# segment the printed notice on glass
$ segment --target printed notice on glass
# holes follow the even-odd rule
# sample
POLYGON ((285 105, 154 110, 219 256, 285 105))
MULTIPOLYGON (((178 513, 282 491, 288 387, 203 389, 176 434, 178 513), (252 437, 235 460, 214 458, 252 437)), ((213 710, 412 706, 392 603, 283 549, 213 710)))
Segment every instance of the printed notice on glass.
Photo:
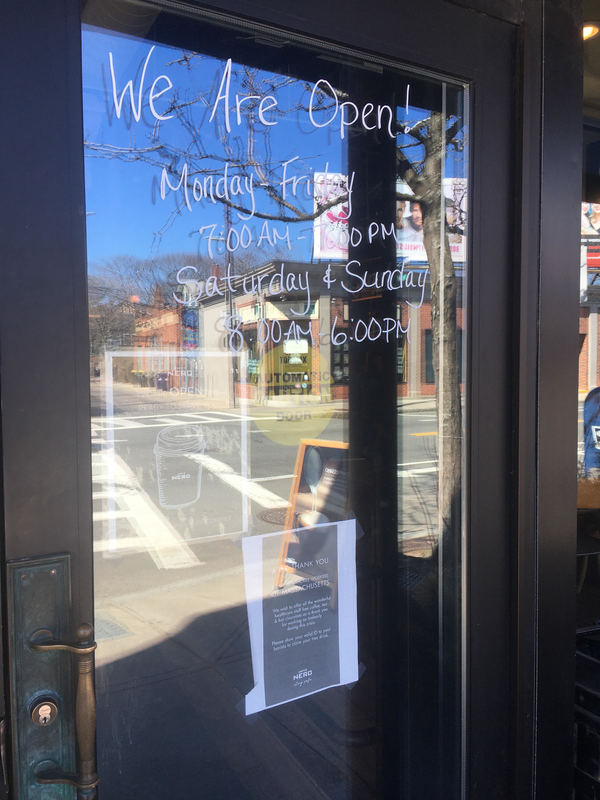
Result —
POLYGON ((247 537, 242 540, 252 660, 255 686, 246 697, 246 715, 252 714, 336 686, 358 681, 358 650, 356 584, 356 520, 345 520, 283 532, 247 537), (279 580, 279 562, 282 557, 294 559, 294 572, 279 580))

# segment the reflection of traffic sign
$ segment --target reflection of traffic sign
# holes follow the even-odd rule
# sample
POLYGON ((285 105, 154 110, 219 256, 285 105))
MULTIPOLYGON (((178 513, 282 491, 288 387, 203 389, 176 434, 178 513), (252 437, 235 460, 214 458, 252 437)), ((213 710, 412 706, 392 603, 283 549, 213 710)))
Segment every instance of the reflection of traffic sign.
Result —
POLYGON ((600 470, 600 386, 589 392, 584 402, 584 465, 585 475, 589 476, 590 470, 600 470))
POLYGON ((348 444, 343 442, 311 439, 301 439, 299 447, 294 472, 285 524, 286 534, 283 539, 276 573, 275 584, 276 588, 281 588, 287 572, 296 573, 298 563, 305 561, 297 552, 295 558, 291 558, 292 529, 310 527, 328 522, 344 519, 348 511, 348 491, 347 487, 348 465, 348 444))

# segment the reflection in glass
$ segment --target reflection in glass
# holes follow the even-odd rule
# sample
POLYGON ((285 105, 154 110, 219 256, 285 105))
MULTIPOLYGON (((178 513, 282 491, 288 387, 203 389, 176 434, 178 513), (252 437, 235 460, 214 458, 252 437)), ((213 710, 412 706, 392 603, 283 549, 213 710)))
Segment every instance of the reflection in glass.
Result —
POLYGON ((120 16, 89 7, 83 32, 84 119, 88 237, 96 607, 98 640, 99 766, 107 796, 159 798, 203 794, 216 798, 314 797, 347 798, 460 796, 461 591, 464 292, 467 208, 465 88, 346 54, 339 62, 314 46, 270 37, 198 16, 195 22, 123 2, 120 16), (144 767, 160 753, 160 774, 144 767))
POLYGON ((577 629, 575 735, 574 749, 576 786, 583 792, 596 785, 597 771, 596 745, 598 738, 597 709, 597 689, 600 672, 599 656, 600 584, 600 441, 600 419, 598 353, 598 329, 600 246, 600 204, 592 201, 598 200, 597 167, 600 135, 596 126, 584 126, 584 198, 581 208, 581 255, 579 269, 580 303, 579 336, 579 375, 577 533, 577 629))

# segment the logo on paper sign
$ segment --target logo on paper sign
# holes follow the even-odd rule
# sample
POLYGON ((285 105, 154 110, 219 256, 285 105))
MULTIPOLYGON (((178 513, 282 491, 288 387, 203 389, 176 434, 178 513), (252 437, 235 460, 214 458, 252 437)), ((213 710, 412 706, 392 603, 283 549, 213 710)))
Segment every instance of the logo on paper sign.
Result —
POLYGON ((296 686, 300 683, 308 683, 312 678, 312 670, 308 669, 300 669, 293 677, 293 681, 296 686))
POLYGON ((591 426, 594 445, 596 449, 600 450, 600 426, 591 426))

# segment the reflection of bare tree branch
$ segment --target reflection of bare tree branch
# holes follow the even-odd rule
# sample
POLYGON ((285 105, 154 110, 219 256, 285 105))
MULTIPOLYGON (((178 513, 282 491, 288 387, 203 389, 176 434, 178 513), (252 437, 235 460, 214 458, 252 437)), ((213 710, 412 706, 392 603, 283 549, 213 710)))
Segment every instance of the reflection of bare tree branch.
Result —
MULTIPOLYGON (((129 163, 141 161, 160 170, 165 169, 170 177, 180 180, 176 165, 188 163, 188 189, 192 190, 193 179, 219 175, 217 165, 229 164, 230 172, 244 178, 253 173, 257 181, 254 185, 275 208, 253 209, 243 202, 220 196, 214 200, 248 217, 285 223, 308 222, 339 203, 348 201, 347 194, 328 201, 316 210, 308 209, 284 196, 280 188, 277 170, 280 165, 271 158, 270 126, 257 125, 260 100, 268 94, 282 96, 287 87, 297 85, 309 91, 309 85, 287 76, 263 75, 256 69, 243 66, 235 68, 238 82, 249 99, 244 103, 243 110, 245 140, 226 131, 224 125, 217 119, 214 123, 214 130, 219 147, 208 153, 198 130, 207 123, 190 112, 200 109, 207 115, 215 86, 208 87, 206 91, 192 96, 175 96, 167 112, 176 120, 185 136, 184 144, 178 146, 161 139, 161 121, 156 121, 148 134, 148 141, 142 145, 133 144, 123 147, 88 140, 84 143, 90 157, 113 158, 129 163)), ((201 56, 184 51, 169 63, 182 65, 190 72, 203 60, 201 56)), ((301 103, 300 99, 288 108, 279 104, 270 112, 281 119, 299 110, 301 103)), ((314 107, 315 111, 329 109, 332 104, 325 83, 314 107)), ((182 204, 178 203, 175 210, 157 234, 159 238, 182 210, 182 204)), ((174 136, 169 141, 178 141, 174 136)))
MULTIPOLYGON (((288 86, 302 86, 305 93, 312 91, 312 86, 289 77, 260 73, 257 69, 239 65, 233 70, 247 98, 242 109, 244 124, 245 140, 226 131, 222 123, 215 119, 214 130, 221 152, 208 152, 198 131, 206 122, 193 117, 192 112, 201 109, 207 115, 216 85, 211 86, 201 93, 195 93, 192 97, 175 95, 167 111, 179 124, 185 135, 185 145, 177 146, 161 139, 161 121, 156 120, 148 135, 148 142, 140 146, 134 143, 124 147, 86 140, 85 145, 89 156, 120 160, 127 163, 140 162, 165 170, 171 178, 180 179, 177 169, 178 164, 188 163, 188 190, 192 190, 193 179, 220 175, 216 165, 229 164, 230 172, 245 178, 253 172, 258 181, 253 185, 275 206, 272 210, 253 208, 227 197, 215 197, 216 201, 248 217, 284 223, 310 222, 329 209, 348 200, 348 195, 344 194, 324 203, 317 209, 307 209, 285 197, 280 188, 277 170, 280 164, 271 157, 270 127, 257 125, 257 115, 261 99, 270 93, 281 98, 288 86)), ((323 82, 314 96, 313 112, 327 111, 335 105, 331 102, 346 98, 347 94, 323 82)), ((190 73, 204 60, 202 55, 184 51, 169 63, 184 66, 190 73)), ((302 98, 298 98, 289 108, 280 103, 270 112, 282 119, 303 109, 302 98)), ((178 203, 156 235, 160 238, 183 210, 183 203, 178 203)))
POLYGON ((87 149, 102 154, 98 157, 109 158, 117 158, 124 161, 133 161, 146 160, 146 156, 150 153, 162 151, 164 149, 162 145, 149 146, 144 148, 138 148, 124 147, 107 144, 94 143, 86 140, 83 144, 87 149))
MULTIPOLYGON (((273 197, 280 207, 284 207, 294 212, 294 216, 287 216, 280 214, 271 214, 255 210, 253 216, 260 219, 276 221, 287 223, 293 223, 307 221, 312 221, 319 217, 326 211, 348 200, 348 193, 340 195, 331 200, 319 205, 318 209, 310 213, 303 212, 278 196, 273 191, 273 197)), ((220 202, 249 216, 252 211, 248 208, 237 204, 226 198, 219 198, 220 202)))
MULTIPOLYGON (((276 190, 272 184, 268 184, 261 187, 280 208, 285 208, 292 212, 292 216, 286 216, 279 213, 267 213, 235 202, 225 197, 215 198, 221 203, 249 217, 251 215, 261 219, 291 223, 313 220, 329 209, 337 205, 348 201, 348 193, 337 196, 330 201, 323 203, 315 212, 305 212, 282 197, 276 190)), ((94 153, 99 153, 96 157, 115 158, 129 163, 139 161, 165 169, 170 176, 176 179, 181 178, 174 165, 167 165, 160 159, 152 159, 150 153, 167 153, 169 149, 162 145, 151 147, 133 149, 102 144, 86 141, 85 146, 94 153)), ((255 168, 259 178, 266 183, 267 174, 256 161, 251 161, 235 165, 245 172, 246 168, 251 166, 255 168)), ((214 169, 207 168, 194 170, 188 173, 191 178, 201 176, 216 176, 220 174, 214 169)), ((200 157, 219 161, 223 163, 231 163, 231 159, 212 155, 200 157)), ((188 181, 188 189, 192 190, 194 184, 188 181)))
POLYGON ((463 122, 461 118, 456 118, 454 122, 446 129, 445 139, 447 147, 451 144, 456 145, 458 144, 456 138, 459 133, 463 127, 463 122))
POLYGON ((406 155, 399 149, 397 149, 397 174, 401 179, 407 183, 415 195, 421 195, 422 180, 419 173, 416 171, 406 155))
MULTIPOLYGON (((428 134, 427 133, 430 122, 429 116, 427 118, 415 123, 397 122, 395 126, 396 135, 404 134, 409 136, 416 140, 419 144, 424 144, 428 134)), ((408 146, 415 146, 412 144, 408 146)))

